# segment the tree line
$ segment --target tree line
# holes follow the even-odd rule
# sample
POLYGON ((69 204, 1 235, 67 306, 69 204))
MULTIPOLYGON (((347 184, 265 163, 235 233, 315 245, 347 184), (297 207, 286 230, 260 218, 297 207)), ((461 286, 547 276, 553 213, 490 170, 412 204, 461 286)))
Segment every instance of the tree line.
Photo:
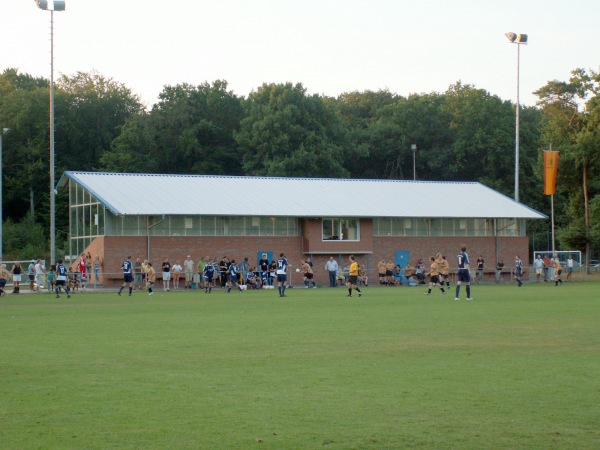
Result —
MULTIPOLYGON (((413 155, 417 180, 454 181, 478 181, 510 197, 514 197, 515 105, 477 87, 457 82, 442 93, 424 93, 401 96, 386 90, 345 93, 335 98, 309 93, 301 83, 264 84, 244 98, 233 93, 224 79, 198 85, 183 83, 164 87, 156 103, 147 109, 128 86, 95 72, 79 72, 73 75, 62 75, 55 84, 56 177, 66 170, 121 172, 389 179, 413 179, 413 155)), ((600 76, 592 70, 575 69, 567 81, 550 81, 534 93, 540 98, 537 106, 520 109, 520 201, 549 215, 549 201, 542 192, 542 151, 550 147, 561 152, 555 209, 559 248, 580 249, 596 257, 600 244, 600 181, 599 170, 600 76)), ((3 139, 3 207, 5 222, 5 256, 21 257, 28 244, 35 241, 39 255, 47 254, 47 241, 37 235, 47 232, 49 204, 49 81, 7 68, 0 76, 0 126, 12 129, 3 139)), ((57 196, 57 243, 66 241, 68 230, 68 197, 63 191, 57 196)), ((530 233, 546 234, 550 224, 534 220, 528 227, 530 233)), ((444 202, 444 192, 430 203, 444 202)))

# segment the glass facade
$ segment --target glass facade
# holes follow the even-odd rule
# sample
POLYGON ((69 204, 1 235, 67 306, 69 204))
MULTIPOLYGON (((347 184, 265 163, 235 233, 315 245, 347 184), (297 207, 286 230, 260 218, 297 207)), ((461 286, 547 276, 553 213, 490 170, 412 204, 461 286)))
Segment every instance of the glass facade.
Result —
POLYGON ((86 190, 72 180, 69 182, 70 208, 70 255, 77 255, 84 251, 89 244, 98 236, 251 236, 301 236, 301 231, 300 219, 291 217, 183 216, 124 216, 116 215, 106 208, 86 190))
POLYGON ((492 236, 525 236, 525 221, 513 219, 476 219, 446 218, 438 219, 416 218, 375 218, 373 222, 374 236, 492 236))

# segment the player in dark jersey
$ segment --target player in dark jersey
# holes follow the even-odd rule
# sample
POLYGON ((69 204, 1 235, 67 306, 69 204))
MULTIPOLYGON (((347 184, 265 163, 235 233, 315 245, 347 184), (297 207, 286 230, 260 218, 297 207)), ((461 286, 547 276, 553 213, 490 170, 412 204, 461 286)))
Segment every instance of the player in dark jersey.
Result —
POLYGON ((228 287, 226 293, 227 294, 230 292, 233 286, 237 287, 240 293, 242 293, 242 289, 239 285, 238 280, 238 276, 239 270, 236 264, 234 259, 232 259, 229 266, 227 270, 228 282, 227 280, 228 287))
POLYGON ((515 265, 515 279, 518 283, 518 287, 521 287, 523 284, 521 280, 523 269, 523 263, 519 256, 519 255, 516 256, 515 265))
POLYGON ((472 300, 471 296, 470 287, 470 264, 468 256, 466 252, 466 247, 464 244, 461 248, 461 253, 459 253, 457 257, 458 261, 458 272, 457 279, 455 300, 459 300, 460 287, 463 282, 466 286, 467 300, 472 300))
POLYGON ((70 291, 67 284, 67 271, 61 259, 58 259, 56 267, 56 279, 55 288, 56 298, 60 298, 59 294, 62 286, 67 294, 67 298, 70 298, 70 291))
POLYGON ((126 261, 124 261, 121 268, 123 272, 124 281, 117 294, 120 296, 127 283, 129 286, 129 296, 133 295, 132 294, 133 284, 133 265, 131 261, 131 256, 128 256, 126 261))
POLYGON ((215 265, 211 258, 204 268, 204 274, 203 274, 205 282, 205 293, 212 293, 212 288, 214 284, 215 265))
POLYGON ((285 293, 287 277, 287 269, 289 265, 288 261, 285 256, 283 252, 280 253, 280 257, 277 262, 276 275, 277 276, 278 288, 280 297, 285 297, 285 293))

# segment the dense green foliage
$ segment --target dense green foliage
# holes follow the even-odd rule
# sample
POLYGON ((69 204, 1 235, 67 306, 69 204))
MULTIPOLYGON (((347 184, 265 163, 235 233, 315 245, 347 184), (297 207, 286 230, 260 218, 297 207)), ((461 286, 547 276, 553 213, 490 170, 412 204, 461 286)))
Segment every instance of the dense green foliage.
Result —
MULTIPOLYGON (((186 83, 164 87, 156 104, 146 111, 130 89, 97 73, 80 73, 59 78, 56 87, 56 172, 59 177, 63 170, 99 170, 120 172, 413 179, 412 144, 416 144, 416 179, 478 181, 513 198, 514 194, 514 105, 486 91, 460 82, 450 86, 446 92, 414 94, 405 97, 386 91, 347 92, 336 98, 309 94, 302 84, 264 84, 244 99, 229 91, 225 80, 193 86, 186 83)), ((552 81, 538 91, 541 108, 527 107, 521 109, 520 132, 520 201, 550 215, 548 198, 542 195, 541 154, 550 144, 561 152, 559 191, 556 197, 559 237, 563 248, 586 250, 594 256, 600 246, 599 150, 600 102, 597 73, 576 70, 568 82, 552 81)), ((29 213, 46 228, 48 220, 48 82, 7 68, 0 76, 0 126, 13 129, 4 140, 4 216, 17 222, 29 213)), ((57 206, 58 242, 67 233, 66 197, 60 195, 57 206)), ((538 221, 529 229, 544 234, 550 225, 538 221)), ((17 256, 22 249, 9 247, 4 252, 17 256)))
POLYGON ((225 295, 220 289, 209 295, 199 292, 158 292, 151 298, 143 291, 119 298, 115 292, 76 294, 69 300, 42 293, 3 297, 0 301, 0 395, 0 441, 3 449, 61 448, 178 449, 405 449, 597 449, 600 442, 598 419, 600 359, 597 328, 597 283, 568 283, 559 287, 543 284, 475 286, 472 303, 440 295, 425 297, 421 288, 365 288, 363 298, 347 299, 345 289, 290 289, 282 300, 274 290, 225 295))

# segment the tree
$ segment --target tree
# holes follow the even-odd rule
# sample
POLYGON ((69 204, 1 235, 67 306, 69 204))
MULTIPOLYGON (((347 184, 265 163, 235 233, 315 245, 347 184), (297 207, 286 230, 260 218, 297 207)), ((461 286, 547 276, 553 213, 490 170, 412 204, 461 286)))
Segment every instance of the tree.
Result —
POLYGON ((123 84, 95 72, 79 72, 72 76, 62 75, 57 83, 56 106, 56 166, 73 170, 88 170, 97 168, 97 163, 103 153, 109 150, 112 142, 120 133, 123 126, 143 110, 139 97, 123 84))
POLYGON ((570 223, 559 230, 559 238, 566 246, 584 249, 586 256, 590 258, 591 244, 596 237, 591 234, 596 228, 592 223, 591 205, 597 205, 595 198, 600 191, 600 96, 600 74, 591 70, 574 69, 568 82, 555 80, 549 82, 534 93, 540 98, 538 104, 542 107, 543 115, 542 130, 543 142, 561 153, 557 186, 559 190, 567 193, 568 203, 564 212, 568 215, 570 223))
POLYGON ((130 121, 113 143, 111 151, 102 156, 101 163, 105 170, 116 171, 172 173, 241 174, 241 161, 233 135, 234 130, 238 129, 243 116, 243 111, 240 99, 227 89, 227 81, 217 80, 212 85, 207 83, 196 86, 185 84, 166 86, 159 97, 159 101, 149 113, 138 115, 134 120, 130 121))
POLYGON ((243 169, 247 175, 311 177, 346 177, 349 173, 344 167, 344 160, 353 156, 348 144, 346 131, 331 102, 327 102, 318 95, 306 95, 306 89, 300 84, 264 84, 256 91, 251 93, 244 104, 246 115, 242 122, 240 131, 233 134, 241 150, 243 169))

